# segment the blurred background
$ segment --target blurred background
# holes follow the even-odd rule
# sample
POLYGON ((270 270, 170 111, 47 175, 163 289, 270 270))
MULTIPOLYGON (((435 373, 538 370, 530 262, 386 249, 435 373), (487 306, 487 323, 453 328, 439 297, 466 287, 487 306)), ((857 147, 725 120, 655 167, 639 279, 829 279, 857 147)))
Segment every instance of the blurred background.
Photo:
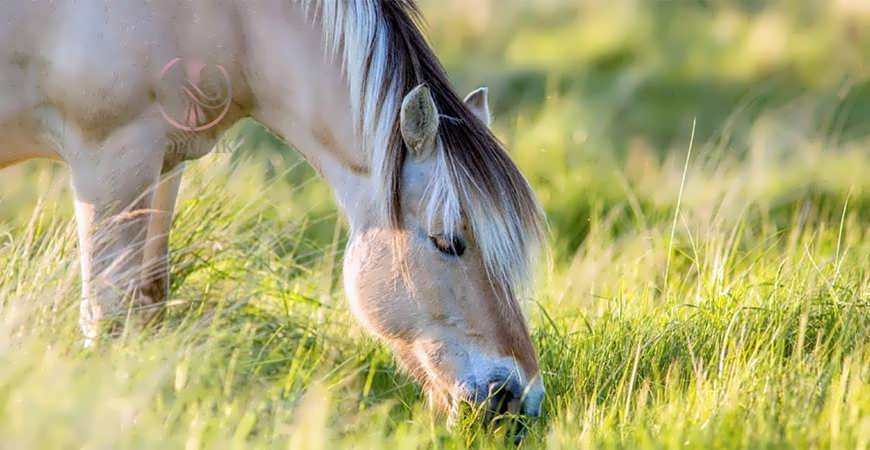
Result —
MULTIPOLYGON (((610 209, 626 202, 626 177, 641 207, 654 209, 673 202, 672 191, 660 185, 659 171, 682 166, 693 124, 696 120, 694 165, 711 169, 743 159, 749 161, 746 183, 762 183, 765 177, 777 178, 784 162, 802 160, 813 173, 779 188, 773 203, 793 202, 796 197, 808 196, 842 205, 847 186, 865 178, 870 145, 870 2, 855 0, 807 1, 707 1, 565 0, 521 1, 458 0, 424 3, 434 45, 458 85, 466 91, 482 83, 490 86, 497 128, 543 200, 559 240, 569 243, 558 248, 573 252, 585 235, 585 221, 594 208, 610 209), (865 165, 815 166, 821 154, 858 152, 865 165)), ((864 191, 856 203, 868 206, 864 191)), ((832 162, 849 156, 829 155, 832 162)))

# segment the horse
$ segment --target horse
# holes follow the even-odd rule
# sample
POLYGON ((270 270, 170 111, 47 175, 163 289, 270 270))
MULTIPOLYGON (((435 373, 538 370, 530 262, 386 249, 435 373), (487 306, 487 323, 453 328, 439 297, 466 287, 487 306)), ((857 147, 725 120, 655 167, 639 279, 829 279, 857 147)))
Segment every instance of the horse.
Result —
POLYGON ((86 343, 112 335, 134 315, 144 321, 158 314, 168 295, 168 238, 184 165, 210 152, 223 132, 241 118, 251 117, 298 151, 329 184, 350 228, 343 266, 344 289, 353 313, 363 326, 391 348, 399 364, 422 385, 432 405, 452 413, 467 402, 491 412, 539 416, 545 392, 537 355, 519 299, 528 289, 530 271, 546 230, 542 210, 528 183, 491 131, 487 89, 481 88, 461 99, 421 32, 421 12, 412 0, 211 0, 127 2, 61 0, 52 2, 8 2, 0 28, 0 168, 35 157, 63 160, 70 168, 79 243, 81 278, 80 326, 86 343))

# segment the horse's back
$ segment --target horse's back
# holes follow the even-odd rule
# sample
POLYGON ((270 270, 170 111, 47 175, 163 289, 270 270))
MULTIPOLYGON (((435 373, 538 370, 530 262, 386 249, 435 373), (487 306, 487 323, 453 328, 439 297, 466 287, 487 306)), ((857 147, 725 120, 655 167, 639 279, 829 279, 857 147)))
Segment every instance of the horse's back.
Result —
POLYGON ((57 143, 58 133, 79 134, 80 141, 98 142, 114 130, 146 114, 153 114, 156 104, 167 91, 159 83, 161 71, 175 57, 196 57, 225 66, 235 78, 241 79, 241 72, 235 65, 244 58, 240 34, 233 28, 234 6, 229 2, 180 2, 164 0, 141 2, 69 1, 50 2, 10 2, 3 8, 5 17, 0 23, 0 167, 31 156, 66 157, 63 143, 57 143))

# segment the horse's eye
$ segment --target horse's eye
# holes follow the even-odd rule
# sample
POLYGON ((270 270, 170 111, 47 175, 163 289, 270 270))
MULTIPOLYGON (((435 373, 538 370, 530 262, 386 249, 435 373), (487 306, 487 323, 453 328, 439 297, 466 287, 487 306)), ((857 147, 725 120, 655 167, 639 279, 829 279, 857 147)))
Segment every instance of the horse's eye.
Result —
POLYGON ((453 237, 442 235, 436 235, 434 236, 429 236, 431 241, 438 251, 446 255, 460 257, 464 254, 466 247, 465 243, 461 238, 453 236, 453 237))

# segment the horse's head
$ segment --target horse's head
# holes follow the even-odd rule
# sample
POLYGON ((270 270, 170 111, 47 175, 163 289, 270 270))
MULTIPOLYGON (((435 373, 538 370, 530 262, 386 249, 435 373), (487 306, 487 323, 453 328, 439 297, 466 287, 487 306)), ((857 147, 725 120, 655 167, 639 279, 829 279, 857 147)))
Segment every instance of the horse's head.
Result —
POLYGON ((367 328, 388 342, 404 367, 420 381, 435 404, 453 410, 464 402, 483 406, 488 413, 512 412, 538 416, 544 392, 536 354, 523 315, 515 297, 514 286, 528 269, 528 258, 541 231, 537 205, 527 184, 487 130, 489 115, 485 88, 475 91, 451 111, 460 117, 441 116, 429 88, 420 85, 403 99, 400 117, 400 131, 407 153, 400 168, 396 191, 397 217, 390 221, 372 207, 366 226, 354 226, 345 261, 345 284, 355 314, 367 328))

